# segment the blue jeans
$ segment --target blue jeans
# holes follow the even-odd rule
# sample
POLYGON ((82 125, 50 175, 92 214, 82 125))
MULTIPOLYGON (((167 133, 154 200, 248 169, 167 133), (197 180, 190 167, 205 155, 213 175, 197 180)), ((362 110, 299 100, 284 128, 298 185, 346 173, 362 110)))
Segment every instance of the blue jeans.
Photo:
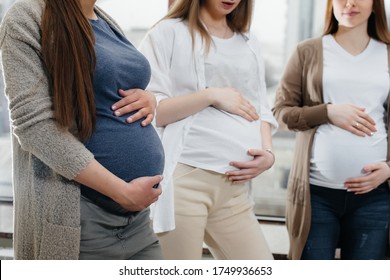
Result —
POLYGON ((376 189, 366 194, 359 195, 343 190, 336 190, 312 185, 310 186, 312 215, 310 232, 302 254, 302 259, 311 260, 319 259, 324 260, 334 259, 336 248, 341 248, 341 253, 340 258, 349 260, 364 259, 384 259, 387 250, 389 233, 390 209, 390 192, 386 182, 376 189))

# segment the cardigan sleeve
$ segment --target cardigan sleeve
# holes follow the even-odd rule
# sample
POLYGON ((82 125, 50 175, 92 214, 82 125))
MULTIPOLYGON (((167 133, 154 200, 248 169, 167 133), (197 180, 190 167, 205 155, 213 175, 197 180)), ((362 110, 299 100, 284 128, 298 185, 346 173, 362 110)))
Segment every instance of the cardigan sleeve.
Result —
POLYGON ((292 55, 285 69, 280 83, 276 92, 275 105, 273 109, 274 114, 279 122, 286 124, 288 129, 298 131, 303 131, 311 129, 319 125, 324 124, 329 122, 327 114, 327 104, 316 102, 311 102, 307 88, 314 88, 307 85, 317 82, 308 79, 308 71, 316 71, 313 67, 314 62, 312 60, 314 55, 312 51, 301 51, 299 45, 292 55), (310 61, 309 65, 304 67, 304 63, 310 61))
POLYGON ((17 139, 22 149, 34 155, 57 173, 69 179, 73 179, 92 161, 93 155, 86 149, 84 145, 69 132, 59 128, 53 117, 52 100, 49 91, 49 82, 41 59, 40 46, 40 11, 28 10, 22 5, 14 5, 9 11, 3 21, 0 33, 0 45, 2 53, 2 60, 6 94, 9 100, 9 105, 12 129, 13 134, 17 139))

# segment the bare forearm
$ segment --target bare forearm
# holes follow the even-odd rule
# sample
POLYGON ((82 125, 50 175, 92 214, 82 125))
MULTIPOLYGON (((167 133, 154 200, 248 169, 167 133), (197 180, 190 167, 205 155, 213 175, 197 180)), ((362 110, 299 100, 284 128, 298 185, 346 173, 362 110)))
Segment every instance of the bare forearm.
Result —
POLYGON ((157 108, 156 119, 156 123, 158 127, 162 127, 167 125, 181 120, 198 112, 211 105, 213 101, 211 100, 210 95, 206 89, 202 91, 193 93, 187 95, 169 98, 161 101, 157 108))
POLYGON ((267 122, 261 121, 261 133, 262 143, 262 147, 264 150, 268 149, 272 149, 272 131, 271 124, 270 124, 267 122))
POLYGON ((209 106, 213 106, 215 109, 222 110, 241 117, 250 121, 259 120, 259 117, 256 110, 250 102, 244 98, 240 92, 237 89, 229 87, 223 88, 208 88, 201 91, 184 96, 169 98, 161 101, 157 108, 156 122, 157 126, 165 126, 171 123, 173 123, 185 118, 198 112, 209 106))
POLYGON ((153 188, 153 186, 157 186, 162 180, 162 176, 158 175, 150 177, 140 177, 135 179, 130 182, 125 182, 113 174, 101 165, 96 160, 92 160, 87 166, 79 175, 74 178, 74 180, 95 190, 109 197, 130 211, 139 211, 147 207, 152 203, 156 201, 161 193, 161 188, 153 188))
POLYGON ((79 183, 89 187, 115 200, 117 199, 116 196, 118 188, 126 186, 126 182, 122 180, 110 172, 105 168, 101 164, 95 160, 94 160, 88 164, 86 168, 79 173, 79 174, 73 179, 79 183))

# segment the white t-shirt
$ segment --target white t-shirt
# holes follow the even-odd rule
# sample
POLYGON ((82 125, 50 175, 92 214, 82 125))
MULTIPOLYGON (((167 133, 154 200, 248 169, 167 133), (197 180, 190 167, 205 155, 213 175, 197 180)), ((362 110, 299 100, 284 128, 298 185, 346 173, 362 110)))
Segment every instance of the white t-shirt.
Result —
POLYGON ((310 169, 310 183, 321 186, 338 189, 345 189, 344 182, 349 178, 363 176, 362 168, 367 165, 385 161, 387 153, 387 134, 385 126, 385 105, 388 95, 390 86, 386 44, 371 39, 367 47, 363 52, 356 56, 351 55, 339 45, 331 35, 323 36, 323 57, 324 61, 323 72, 323 94, 325 103, 342 104, 353 104, 365 108, 365 112, 369 114, 376 123, 377 132, 373 136, 359 137, 345 130, 330 124, 320 125, 314 137, 310 169))
MULTIPOLYGON (((220 173, 235 169, 228 164, 232 161, 248 161, 254 158, 247 153, 250 148, 261 148, 260 120, 251 122, 239 116, 212 107, 208 107, 197 113, 190 129, 186 137, 183 150, 179 162, 204 169, 211 170, 220 173)), ((209 53, 205 60, 205 70, 206 82, 208 87, 232 87, 237 89, 249 102, 258 104, 260 96, 259 91, 260 87, 258 79, 258 72, 259 70, 254 53, 250 49, 242 36, 238 34, 234 34, 230 39, 224 39, 213 37, 213 43, 209 53)))

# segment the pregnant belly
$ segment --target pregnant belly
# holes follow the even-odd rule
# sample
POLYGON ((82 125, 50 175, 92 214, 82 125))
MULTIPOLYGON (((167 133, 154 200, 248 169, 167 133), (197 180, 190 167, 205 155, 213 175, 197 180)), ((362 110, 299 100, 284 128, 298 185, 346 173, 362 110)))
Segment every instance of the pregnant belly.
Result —
POLYGON ((235 169, 230 164, 231 161, 236 161, 247 162, 254 158, 248 155, 248 150, 260 148, 261 146, 260 121, 250 122, 238 116, 234 115, 212 108, 207 108, 197 115, 186 137, 183 151, 181 155, 180 162, 221 173, 235 169))
POLYGON ((313 145, 311 164, 311 179, 313 179, 318 183, 323 182, 330 187, 342 188, 345 181, 349 178, 358 177, 366 175, 362 171, 363 167, 371 164, 385 161, 387 152, 387 143, 386 134, 378 133, 371 137, 358 137, 350 133, 347 133, 338 129, 324 127, 316 134, 313 145))
MULTIPOLYGON (((163 173, 164 163, 164 153, 162 145, 157 133, 152 125, 142 127, 139 122, 130 124, 122 123, 99 122, 95 132, 92 136, 85 144, 88 149, 94 154, 96 160, 115 175, 127 182, 139 177, 159 175, 163 173)), ((128 211, 109 198, 89 188, 84 187, 81 193, 100 206, 109 211, 120 214, 127 214, 128 211)))

